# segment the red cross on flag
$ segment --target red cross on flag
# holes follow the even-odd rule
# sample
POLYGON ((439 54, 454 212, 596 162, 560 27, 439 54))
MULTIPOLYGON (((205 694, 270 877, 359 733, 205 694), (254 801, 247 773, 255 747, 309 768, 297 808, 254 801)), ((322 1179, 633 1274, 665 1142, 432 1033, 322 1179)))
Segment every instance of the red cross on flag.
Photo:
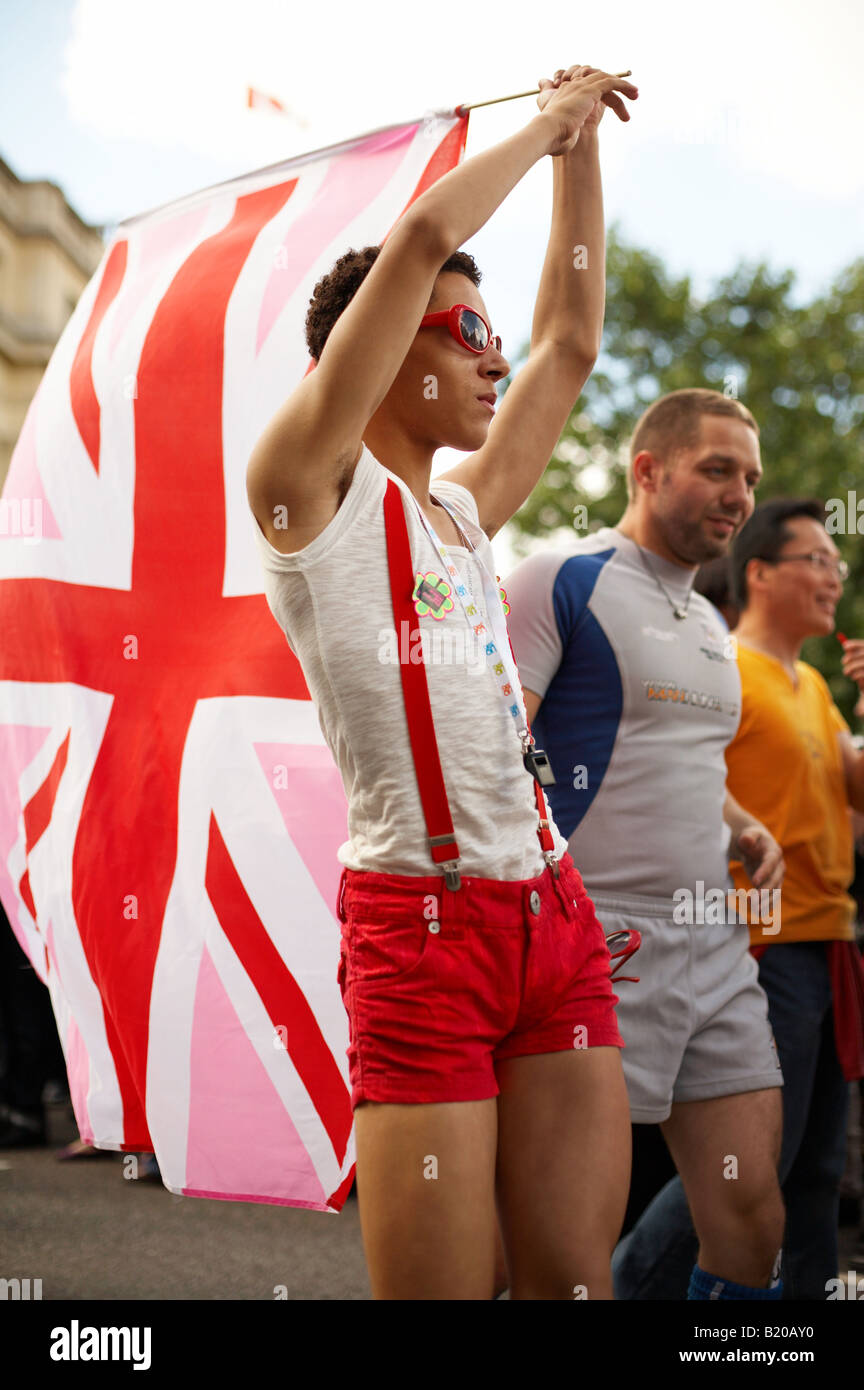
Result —
POLYGON ((237 178, 120 224, 56 347, 21 430, 0 505, 0 896, 16 934, 52 993, 80 1135, 100 1148, 155 1152, 166 1187, 179 1194, 340 1210, 353 1175, 354 1147, 347 1070, 347 1019, 338 989, 337 849, 347 838, 346 799, 297 662, 268 609, 244 482, 248 458, 265 425, 310 366, 302 329, 313 286, 347 247, 380 244, 409 203, 464 155, 468 116, 440 115, 392 127, 237 178))

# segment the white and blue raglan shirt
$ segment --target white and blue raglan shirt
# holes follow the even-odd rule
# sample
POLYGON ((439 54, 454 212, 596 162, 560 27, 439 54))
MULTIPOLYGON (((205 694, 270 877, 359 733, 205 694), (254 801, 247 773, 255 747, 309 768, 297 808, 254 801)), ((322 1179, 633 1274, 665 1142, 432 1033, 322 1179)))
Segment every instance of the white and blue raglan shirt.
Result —
MULTIPOLYGON (((720 614, 707 599, 693 591, 685 620, 675 619, 672 606, 648 570, 635 544, 613 528, 605 528, 577 542, 573 552, 539 552, 523 562, 503 581, 511 611, 507 620, 523 687, 543 698, 531 729, 537 745, 547 752, 557 782, 546 789, 552 813, 590 893, 669 900, 680 887, 703 879, 706 889, 730 885, 725 849, 728 839, 722 816, 726 781, 725 749, 739 727, 741 688, 734 648, 720 614)), ((676 604, 685 602, 694 572, 647 552, 649 563, 676 604)))

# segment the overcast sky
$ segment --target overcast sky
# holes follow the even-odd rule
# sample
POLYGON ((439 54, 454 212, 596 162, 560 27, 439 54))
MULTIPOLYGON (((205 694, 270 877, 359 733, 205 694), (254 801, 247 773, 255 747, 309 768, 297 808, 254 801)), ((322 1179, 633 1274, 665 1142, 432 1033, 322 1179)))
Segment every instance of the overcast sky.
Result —
MULTIPOLYGON (((625 0, 581 14, 571 0, 486 4, 475 1, 333 0, 303 6, 287 0, 0 0, 0 40, 5 57, 0 99, 0 154, 20 177, 55 180, 84 221, 106 225, 235 174, 429 111, 525 90, 558 68, 582 61, 616 71, 630 67, 641 92, 626 126, 607 113, 600 129, 607 214, 628 238, 661 254, 675 273, 691 272, 701 288, 745 257, 797 270, 801 294, 813 294, 864 248, 864 98, 860 92, 864 7, 859 0, 730 0, 707 7, 685 0, 625 0), (279 97, 296 114, 294 120, 245 108, 249 84, 279 97)), ((551 194, 551 162, 537 164, 468 246, 484 270, 483 297, 511 355, 526 338, 546 240, 551 194)), ((536 110, 533 97, 472 113, 466 153, 469 157, 518 129, 536 110)))

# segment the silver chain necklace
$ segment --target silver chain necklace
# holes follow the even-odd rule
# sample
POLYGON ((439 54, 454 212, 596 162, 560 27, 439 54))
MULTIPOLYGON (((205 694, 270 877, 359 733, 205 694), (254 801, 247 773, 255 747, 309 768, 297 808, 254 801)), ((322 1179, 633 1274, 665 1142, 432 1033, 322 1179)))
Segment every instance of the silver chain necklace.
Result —
POLYGON ((640 545, 634 540, 633 542, 637 549, 644 565, 660 589, 672 609, 674 617, 678 620, 687 619, 690 600, 692 596, 696 575, 694 575, 683 604, 676 603, 671 597, 640 545))

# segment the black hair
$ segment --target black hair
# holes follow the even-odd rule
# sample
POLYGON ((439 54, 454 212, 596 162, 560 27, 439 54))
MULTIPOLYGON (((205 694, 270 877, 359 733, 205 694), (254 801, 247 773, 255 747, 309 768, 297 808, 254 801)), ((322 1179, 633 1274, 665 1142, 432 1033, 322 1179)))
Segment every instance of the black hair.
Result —
POLYGON ((777 498, 762 503, 757 507, 736 538, 731 551, 731 566, 734 600, 743 610, 748 601, 746 570, 750 559, 759 558, 770 561, 778 559, 784 544, 794 536, 785 523, 797 517, 809 517, 824 525, 826 514, 824 504, 816 498, 777 498))
MULTIPOLYGON (((318 360, 335 323, 357 292, 381 251, 381 246, 368 246, 358 250, 350 249, 341 256, 330 271, 316 283, 308 309, 305 324, 307 346, 313 359, 318 360)), ((478 288, 482 277, 474 258, 467 252, 458 251, 449 256, 440 269, 439 274, 452 271, 466 276, 478 288)))
POLYGON ((693 585, 694 589, 708 599, 721 612, 725 606, 733 606, 731 565, 729 555, 723 555, 705 562, 698 570, 693 585))

